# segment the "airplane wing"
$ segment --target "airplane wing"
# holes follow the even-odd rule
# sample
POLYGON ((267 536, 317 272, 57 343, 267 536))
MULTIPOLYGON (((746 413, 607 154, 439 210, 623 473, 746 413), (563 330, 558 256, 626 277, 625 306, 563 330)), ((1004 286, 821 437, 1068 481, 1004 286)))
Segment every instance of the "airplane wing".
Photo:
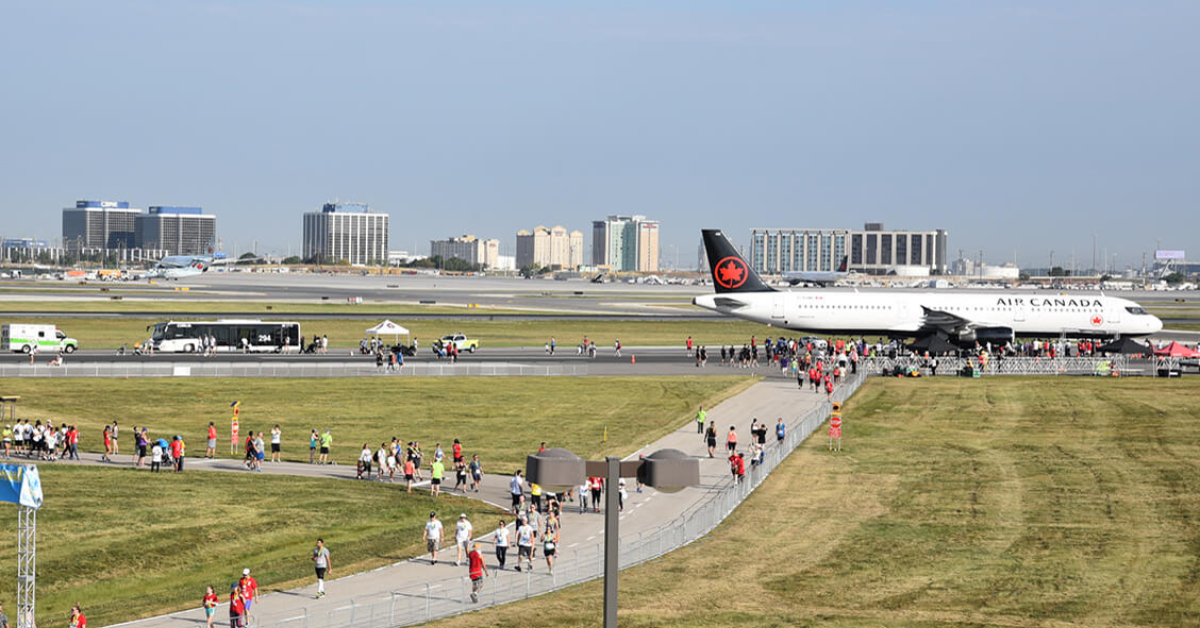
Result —
POLYGON ((941 331, 949 335, 959 335, 965 332, 981 328, 989 328, 1001 326, 1004 324, 985 321, 974 320, 960 315, 943 310, 934 309, 927 306, 921 306, 924 313, 922 327, 922 331, 941 331))

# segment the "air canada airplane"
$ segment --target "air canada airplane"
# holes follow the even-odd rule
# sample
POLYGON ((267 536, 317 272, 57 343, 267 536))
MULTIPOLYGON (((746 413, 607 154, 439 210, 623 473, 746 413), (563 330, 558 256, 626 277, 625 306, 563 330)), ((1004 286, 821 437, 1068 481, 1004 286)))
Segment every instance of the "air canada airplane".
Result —
POLYGON ((152 279, 159 278, 176 280, 200 275, 206 272, 214 265, 230 263, 224 253, 214 252, 211 244, 206 255, 175 255, 162 258, 155 267, 138 276, 139 279, 152 279))
POLYGON ((794 286, 800 283, 808 283, 820 286, 824 286, 833 284, 849 276, 848 265, 849 256, 843 256, 837 270, 833 271, 792 271, 783 273, 783 278, 788 281, 790 285, 794 286))
POLYGON ((902 291, 776 290, 764 284, 720 230, 702 230, 703 239, 710 264, 716 294, 694 297, 693 304, 727 315, 785 329, 823 334, 880 335, 898 338, 923 338, 937 335, 963 346, 973 346, 975 342, 1003 344, 1017 337, 1107 338, 1121 336, 1147 336, 1162 330, 1162 322, 1133 301, 1102 295, 1072 295, 1032 292, 1019 294, 983 291, 979 293, 902 291))

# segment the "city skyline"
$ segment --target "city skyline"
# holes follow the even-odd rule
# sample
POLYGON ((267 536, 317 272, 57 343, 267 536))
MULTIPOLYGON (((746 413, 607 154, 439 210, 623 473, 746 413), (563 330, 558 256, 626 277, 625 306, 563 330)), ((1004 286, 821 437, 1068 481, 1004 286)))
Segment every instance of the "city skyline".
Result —
POLYGON ((898 229, 947 229, 952 253, 1033 267, 1074 256, 1091 266, 1093 233, 1104 257, 1135 267, 1156 248, 1193 250, 1200 221, 1200 129, 1191 116, 1200 104, 1195 75, 1200 46, 1187 27, 1200 17, 1195 3, 1166 2, 1145 6, 1113 2, 985 5, 933 2, 814 7, 773 2, 563 6, 533 2, 501 7, 302 2, 251 3, 203 0, 153 4, 119 0, 101 5, 82 2, 13 5, 5 17, 21 26, 0 42, 9 93, 0 111, 11 123, 0 158, 5 237, 51 237, 64 198, 178 199, 239 220, 221 224, 225 246, 295 254, 301 237, 292 217, 322 199, 351 195, 393 215, 393 249, 465 231, 506 236, 527 225, 577 224, 610 214, 652 215, 664 225, 659 254, 665 262, 690 258, 701 227, 721 228, 742 247, 751 228, 850 228, 874 220, 898 229))

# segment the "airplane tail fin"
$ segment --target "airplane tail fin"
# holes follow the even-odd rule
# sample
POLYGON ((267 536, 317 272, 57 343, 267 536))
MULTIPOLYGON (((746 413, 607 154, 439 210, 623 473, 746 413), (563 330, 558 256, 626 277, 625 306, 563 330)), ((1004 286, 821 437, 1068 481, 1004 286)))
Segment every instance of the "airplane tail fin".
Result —
POLYGON ((843 273, 848 271, 848 255, 844 255, 842 258, 840 263, 837 269, 837 272, 841 272, 843 273))
POLYGON ((767 286, 741 256, 730 241, 720 230, 704 229, 702 235, 716 293, 743 292, 765 292, 774 291, 771 287, 767 286))

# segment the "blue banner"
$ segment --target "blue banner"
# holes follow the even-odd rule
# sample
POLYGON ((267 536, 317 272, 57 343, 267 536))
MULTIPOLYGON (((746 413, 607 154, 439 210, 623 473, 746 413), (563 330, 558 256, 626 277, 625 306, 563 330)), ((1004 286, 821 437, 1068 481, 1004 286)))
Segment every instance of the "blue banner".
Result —
POLYGON ((26 465, 0 464, 0 501, 14 503, 23 506, 36 509, 42 505, 43 499, 41 484, 37 466, 32 464, 26 465))

